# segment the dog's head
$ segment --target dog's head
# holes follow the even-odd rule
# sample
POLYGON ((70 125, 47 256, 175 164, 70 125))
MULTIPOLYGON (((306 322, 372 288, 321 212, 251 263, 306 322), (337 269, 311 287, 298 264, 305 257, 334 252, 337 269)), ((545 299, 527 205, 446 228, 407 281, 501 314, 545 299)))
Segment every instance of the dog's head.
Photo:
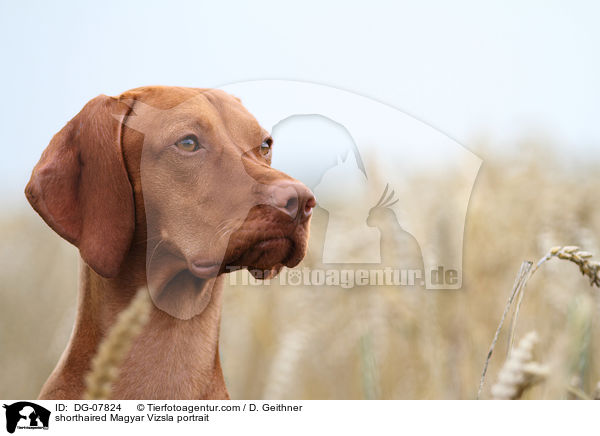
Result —
POLYGON ((92 100, 53 138, 33 172, 25 193, 33 207, 56 232, 79 247, 83 260, 100 275, 110 278, 118 275, 136 233, 147 242, 147 272, 149 284, 155 295, 173 294, 184 289, 200 289, 206 281, 231 269, 247 267, 257 276, 273 276, 283 266, 293 267, 305 256, 309 221, 315 200, 308 188, 285 174, 271 168, 272 139, 237 99, 221 91, 170 87, 148 87, 131 90, 118 97, 99 96, 92 100))

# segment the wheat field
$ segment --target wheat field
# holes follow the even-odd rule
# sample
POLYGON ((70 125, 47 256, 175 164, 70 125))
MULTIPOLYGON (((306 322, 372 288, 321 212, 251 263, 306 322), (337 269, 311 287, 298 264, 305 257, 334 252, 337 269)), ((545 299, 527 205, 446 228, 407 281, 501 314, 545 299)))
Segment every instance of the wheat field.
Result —
MULTIPOLYGON (((484 162, 473 191, 465 227, 463 277, 463 290, 443 291, 376 286, 347 289, 329 286, 260 286, 228 285, 225 291, 220 346, 223 369, 232 399, 475 399, 488 350, 523 260, 536 262, 554 246, 576 245, 600 258, 600 211, 596 204, 600 179, 596 162, 575 162, 555 157, 548 146, 525 143, 518 153, 499 154, 481 146, 478 151, 484 162)), ((74 318, 78 261, 77 251, 50 231, 34 212, 24 207, 17 211, 4 212, 0 218, 1 249, 0 314, 0 397, 8 399, 35 398, 66 344, 74 318)), ((510 316, 499 336, 490 362, 481 398, 510 396, 517 392, 510 369, 525 367, 517 376, 529 386, 513 396, 528 399, 560 399, 593 398, 600 378, 599 327, 600 293, 572 262, 551 259, 531 277, 523 294, 515 330, 515 349, 507 361, 510 316)), ((312 232, 316 235, 323 231, 323 214, 316 209, 312 232)), ((318 265, 313 246, 299 268, 318 265)), ((246 272, 237 272, 238 284, 246 272)), ((362 249, 358 239, 353 250, 362 249)))

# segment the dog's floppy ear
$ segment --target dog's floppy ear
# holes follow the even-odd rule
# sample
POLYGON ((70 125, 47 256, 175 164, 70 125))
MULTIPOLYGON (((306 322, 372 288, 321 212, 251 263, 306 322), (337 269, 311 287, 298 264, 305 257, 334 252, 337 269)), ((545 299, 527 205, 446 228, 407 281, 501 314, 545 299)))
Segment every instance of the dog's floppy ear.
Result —
POLYGON ((25 191, 28 201, 50 227, 61 236, 78 247, 83 260, 99 274, 105 277, 116 277, 131 243, 134 227, 134 208, 132 188, 127 175, 120 144, 121 124, 118 120, 128 113, 129 107, 115 98, 101 95, 92 100, 61 130, 54 136, 35 167, 25 191))

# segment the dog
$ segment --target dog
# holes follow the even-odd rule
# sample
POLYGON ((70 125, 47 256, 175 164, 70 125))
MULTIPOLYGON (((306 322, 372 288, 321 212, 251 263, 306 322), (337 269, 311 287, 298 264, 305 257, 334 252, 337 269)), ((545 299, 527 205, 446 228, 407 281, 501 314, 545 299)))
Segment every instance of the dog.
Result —
POLYGON ((103 337, 140 287, 148 287, 154 303, 148 324, 135 341, 112 388, 112 399, 229 399, 219 359, 218 344, 224 273, 246 267, 256 278, 271 278, 284 267, 295 267, 306 254, 310 220, 316 201, 311 191, 300 182, 271 167, 273 140, 237 98, 219 90, 155 86, 132 89, 116 97, 101 95, 93 99, 53 137, 34 169, 24 192, 32 207, 54 231, 79 249, 81 264, 76 320, 68 346, 41 391, 39 399, 79 399, 84 395, 86 374, 103 337))

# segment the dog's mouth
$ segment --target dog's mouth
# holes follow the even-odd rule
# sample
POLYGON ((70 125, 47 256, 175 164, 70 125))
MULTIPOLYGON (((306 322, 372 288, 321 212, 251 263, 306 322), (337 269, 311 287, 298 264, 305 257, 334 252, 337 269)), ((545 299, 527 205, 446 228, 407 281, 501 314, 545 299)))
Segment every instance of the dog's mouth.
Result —
POLYGON ((275 267, 281 265, 286 265, 293 256, 295 250, 296 244, 290 237, 281 236, 279 237, 272 237, 257 241, 241 251, 237 257, 229 260, 224 264, 224 269, 228 271, 245 267, 251 270, 270 270, 275 267))
POLYGON ((220 263, 198 261, 189 263, 189 269, 196 277, 206 279, 214 277, 222 273, 228 272, 245 267, 252 269, 269 270, 278 265, 286 265, 288 261, 293 255, 295 244, 291 238, 287 237, 271 237, 251 244, 240 251, 240 248, 231 250, 227 260, 220 263))
POLYGON ((257 240, 249 244, 233 244, 232 248, 228 252, 224 261, 220 263, 210 262, 189 262, 189 269, 192 274, 199 278, 206 279, 215 277, 220 274, 246 268, 254 274, 260 275, 259 272, 264 272, 285 266, 294 267, 301 259, 304 255, 296 252, 296 244, 291 237, 283 236, 275 236, 257 240))
POLYGON ((300 224, 278 210, 267 206, 259 206, 252 209, 242 226, 230 236, 228 246, 220 272, 228 272, 236 269, 247 268, 254 277, 261 278, 269 278, 277 274, 283 266, 294 267, 301 261, 306 252, 308 235, 308 221, 300 224))
POLYGON ((298 224, 277 211, 258 208, 252 211, 242 225, 230 235, 225 253, 221 262, 215 261, 198 260, 188 262, 188 270, 198 278, 208 279, 224 273, 246 268, 256 277, 266 278, 275 275, 283 266, 294 267, 301 261, 305 254, 307 241, 307 224, 298 224))

